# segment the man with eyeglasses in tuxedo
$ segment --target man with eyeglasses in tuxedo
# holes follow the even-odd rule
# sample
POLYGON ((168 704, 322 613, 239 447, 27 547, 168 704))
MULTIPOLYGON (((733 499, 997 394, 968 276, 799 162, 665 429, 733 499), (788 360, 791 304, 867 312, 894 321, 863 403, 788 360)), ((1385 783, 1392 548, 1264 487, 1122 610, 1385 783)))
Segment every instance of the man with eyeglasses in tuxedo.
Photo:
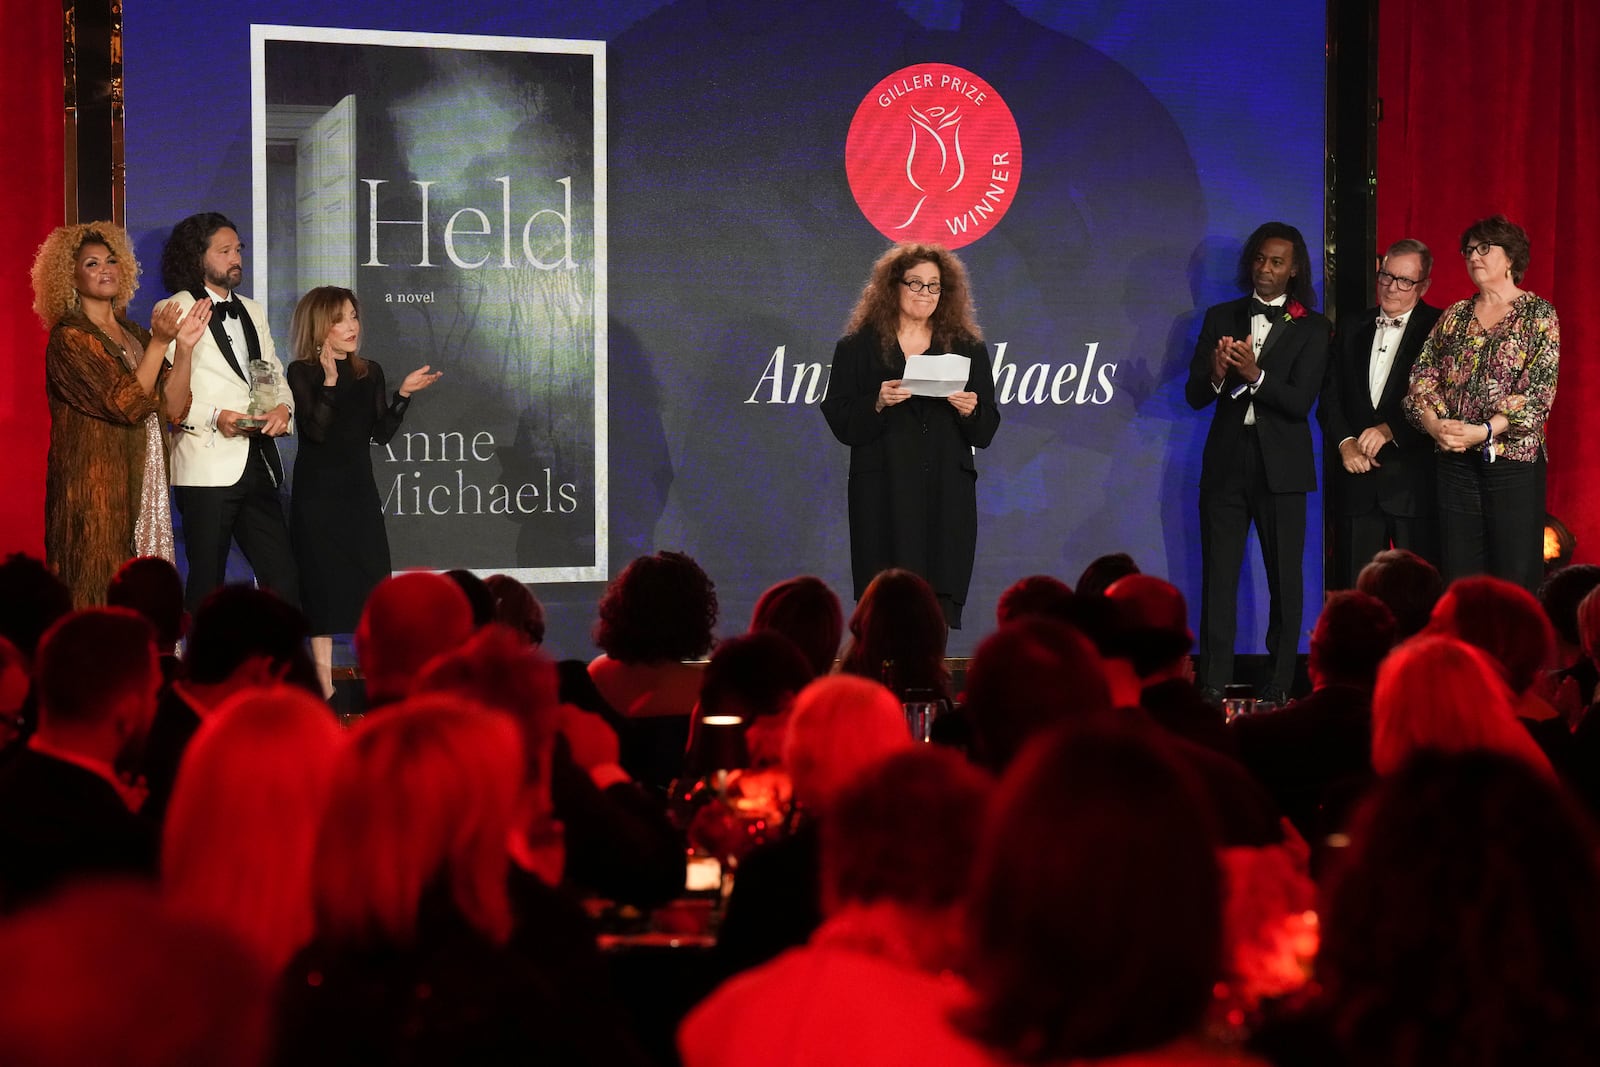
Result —
POLYGON ((1407 238, 1391 244, 1376 275, 1377 306, 1344 316, 1339 323, 1319 407, 1326 461, 1330 470, 1328 507, 1332 508, 1333 554, 1330 588, 1352 588, 1362 567, 1379 551, 1392 547, 1410 550, 1437 565, 1438 554, 1434 450, 1429 436, 1411 425, 1402 409, 1412 366, 1442 310, 1422 301, 1431 282, 1432 254, 1423 242, 1407 238))

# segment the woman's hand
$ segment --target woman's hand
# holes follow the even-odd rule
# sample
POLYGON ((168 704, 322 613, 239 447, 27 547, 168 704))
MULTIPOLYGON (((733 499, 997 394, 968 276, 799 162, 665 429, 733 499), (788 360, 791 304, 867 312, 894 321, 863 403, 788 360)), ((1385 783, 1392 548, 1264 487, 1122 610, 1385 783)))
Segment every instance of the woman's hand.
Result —
POLYGON ((338 379, 338 361, 334 356, 331 350, 326 344, 319 349, 319 361, 325 376, 323 385, 329 387, 336 386, 338 379))
POLYGON ((977 393, 964 391, 950 394, 948 399, 951 404, 958 412, 961 417, 970 417, 976 409, 978 401, 977 393))
MULTIPOLYGON (((189 311, 175 327, 174 336, 168 340, 176 340, 175 355, 186 356, 192 353, 193 348, 207 332, 212 311, 212 303, 208 300, 196 302, 189 311)), ((152 320, 152 334, 159 337, 152 320)), ((176 311, 176 304, 168 304, 169 308, 176 311)), ((162 312, 158 312, 157 318, 161 318, 162 312)))
POLYGON ((439 379, 443 372, 430 372, 431 365, 425 365, 407 374, 400 386, 398 392, 401 397, 408 398, 413 394, 427 388, 439 379))
POLYGON ((1443 421, 1436 413, 1427 408, 1423 408, 1420 413, 1420 423, 1422 430, 1443 449, 1445 445, 1440 435, 1440 427, 1443 421))
POLYGON ((1454 419, 1438 420, 1436 431, 1433 435, 1442 449, 1454 452, 1462 452, 1479 447, 1486 441, 1488 434, 1482 423, 1470 423, 1454 419))
POLYGON ((183 312, 175 301, 169 299, 161 302, 154 310, 151 321, 150 331, 152 338, 164 347, 176 338, 180 330, 179 322, 183 312))
POLYGON ((903 388, 901 379, 892 379, 881 383, 875 410, 880 412, 886 408, 900 403, 909 398, 912 394, 908 388, 903 388))

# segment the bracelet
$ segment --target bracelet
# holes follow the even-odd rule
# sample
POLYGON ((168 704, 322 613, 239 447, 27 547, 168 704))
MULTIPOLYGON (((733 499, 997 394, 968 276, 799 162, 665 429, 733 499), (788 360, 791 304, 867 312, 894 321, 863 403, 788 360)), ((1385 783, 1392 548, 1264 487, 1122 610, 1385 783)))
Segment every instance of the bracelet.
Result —
POLYGON ((1484 459, 1488 462, 1493 462, 1495 457, 1493 448, 1494 432, 1492 426, 1492 422, 1487 421, 1483 424, 1487 435, 1481 449, 1481 453, 1484 459))

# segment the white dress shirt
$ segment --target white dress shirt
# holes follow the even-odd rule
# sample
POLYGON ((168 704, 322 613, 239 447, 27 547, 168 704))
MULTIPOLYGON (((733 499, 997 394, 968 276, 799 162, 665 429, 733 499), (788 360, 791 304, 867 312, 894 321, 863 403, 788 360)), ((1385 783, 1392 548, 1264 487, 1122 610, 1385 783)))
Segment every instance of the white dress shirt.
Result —
MULTIPOLYGON (((1262 314, 1253 314, 1251 318, 1251 342, 1254 356, 1259 360, 1263 347, 1272 327, 1272 320, 1262 314)), ((1287 307, 1287 292, 1273 300, 1261 302, 1273 307, 1287 307)), ((1247 408, 1244 423, 1247 427, 1255 424, 1255 415, 1253 402, 1247 408)), ((1248 387, 1253 395, 1264 381, 1264 369, 1259 374, 1257 380, 1248 387)), ((1257 293, 1254 299, 1261 300, 1257 293)))
POLYGON ((1399 325, 1376 328, 1369 363, 1369 387, 1371 399, 1374 406, 1379 403, 1393 365, 1395 355, 1411 311, 1409 310, 1395 318, 1399 325))

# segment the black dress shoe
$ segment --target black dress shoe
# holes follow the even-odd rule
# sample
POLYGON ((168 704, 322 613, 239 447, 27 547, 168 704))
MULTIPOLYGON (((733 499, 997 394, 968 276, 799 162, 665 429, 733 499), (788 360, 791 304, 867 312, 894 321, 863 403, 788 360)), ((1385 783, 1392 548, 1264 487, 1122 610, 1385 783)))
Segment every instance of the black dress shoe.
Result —
POLYGON ((1205 703, 1214 707, 1221 707, 1223 703, 1224 697, 1223 693, 1214 687, 1206 686, 1200 688, 1199 693, 1200 697, 1205 703))

